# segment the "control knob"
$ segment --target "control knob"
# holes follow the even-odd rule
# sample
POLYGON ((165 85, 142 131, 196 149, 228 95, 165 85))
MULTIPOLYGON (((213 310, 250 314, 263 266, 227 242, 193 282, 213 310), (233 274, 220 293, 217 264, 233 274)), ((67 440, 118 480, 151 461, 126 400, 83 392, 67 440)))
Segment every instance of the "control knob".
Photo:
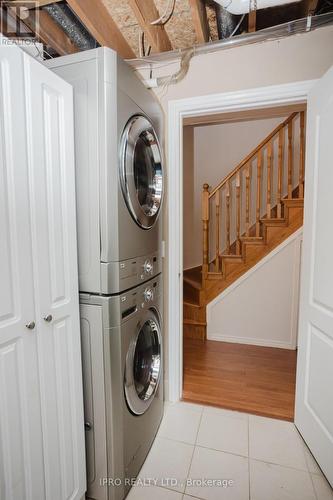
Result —
POLYGON ((153 272, 153 264, 149 261, 151 260, 146 260, 143 266, 144 272, 147 274, 149 274, 153 272))
POLYGON ((150 288, 146 288, 143 295, 144 295, 144 298, 146 302, 152 301, 153 299, 153 290, 150 288))

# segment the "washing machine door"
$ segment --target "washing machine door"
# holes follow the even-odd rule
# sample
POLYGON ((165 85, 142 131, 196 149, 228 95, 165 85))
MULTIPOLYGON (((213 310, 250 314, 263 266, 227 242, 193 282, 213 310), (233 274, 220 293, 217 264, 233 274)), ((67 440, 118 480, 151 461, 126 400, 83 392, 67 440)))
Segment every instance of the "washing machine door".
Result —
POLYGON ((129 408, 135 415, 141 415, 147 411, 155 396, 160 381, 162 366, 162 342, 160 324, 157 315, 153 310, 148 310, 138 324, 132 340, 129 345, 126 360, 124 383, 126 401, 129 408))
POLYGON ((124 130, 121 141, 120 174, 121 185, 125 201, 132 217, 139 226, 144 229, 150 229, 154 224, 157 219, 161 207, 163 191, 163 181, 162 158, 161 150, 159 144, 154 128, 148 118, 142 115, 135 115, 128 122, 124 130))

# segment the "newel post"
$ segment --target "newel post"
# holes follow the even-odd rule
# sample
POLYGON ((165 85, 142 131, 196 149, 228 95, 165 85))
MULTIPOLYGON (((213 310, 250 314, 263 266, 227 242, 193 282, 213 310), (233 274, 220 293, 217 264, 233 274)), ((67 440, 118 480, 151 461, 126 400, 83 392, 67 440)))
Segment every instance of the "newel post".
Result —
POLYGON ((206 182, 203 186, 202 199, 202 211, 203 233, 203 262, 202 273, 203 279, 207 279, 209 264, 209 186, 206 182))

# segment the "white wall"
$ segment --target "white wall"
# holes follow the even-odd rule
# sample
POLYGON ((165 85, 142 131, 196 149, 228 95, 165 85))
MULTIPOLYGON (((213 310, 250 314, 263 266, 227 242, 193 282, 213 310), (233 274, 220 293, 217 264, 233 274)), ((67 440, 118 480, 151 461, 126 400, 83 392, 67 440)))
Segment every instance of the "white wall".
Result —
POLYGON ((213 340, 251 344, 292 349, 296 349, 297 341, 298 307, 299 303, 299 282, 302 230, 299 230, 274 250, 254 267, 211 302, 207 307, 207 339, 213 340))
MULTIPOLYGON (((298 81, 316 79, 325 73, 333 63, 333 25, 315 31, 286 37, 279 40, 258 43, 197 56, 192 59, 188 73, 182 81, 175 85, 170 85, 165 88, 155 90, 167 114, 168 101, 196 96, 225 92, 298 81)), ((162 62, 152 76, 168 75, 179 66, 164 66, 162 62)), ((149 68, 143 74, 149 79, 149 68)))

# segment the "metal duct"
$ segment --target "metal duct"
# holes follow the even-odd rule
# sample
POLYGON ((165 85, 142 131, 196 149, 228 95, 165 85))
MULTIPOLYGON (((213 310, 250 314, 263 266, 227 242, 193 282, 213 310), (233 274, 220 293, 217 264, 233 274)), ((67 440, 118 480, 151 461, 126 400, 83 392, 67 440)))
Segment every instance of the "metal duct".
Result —
POLYGON ((216 3, 215 6, 216 19, 217 23, 217 27, 219 39, 223 39, 228 38, 234 34, 236 29, 237 32, 237 25, 239 21, 239 17, 229 12, 220 4, 216 3))
POLYGON ((95 48, 99 46, 97 42, 91 35, 68 5, 60 3, 53 3, 42 7, 41 10, 46 11, 52 18, 62 29, 80 50, 87 50, 95 48))

